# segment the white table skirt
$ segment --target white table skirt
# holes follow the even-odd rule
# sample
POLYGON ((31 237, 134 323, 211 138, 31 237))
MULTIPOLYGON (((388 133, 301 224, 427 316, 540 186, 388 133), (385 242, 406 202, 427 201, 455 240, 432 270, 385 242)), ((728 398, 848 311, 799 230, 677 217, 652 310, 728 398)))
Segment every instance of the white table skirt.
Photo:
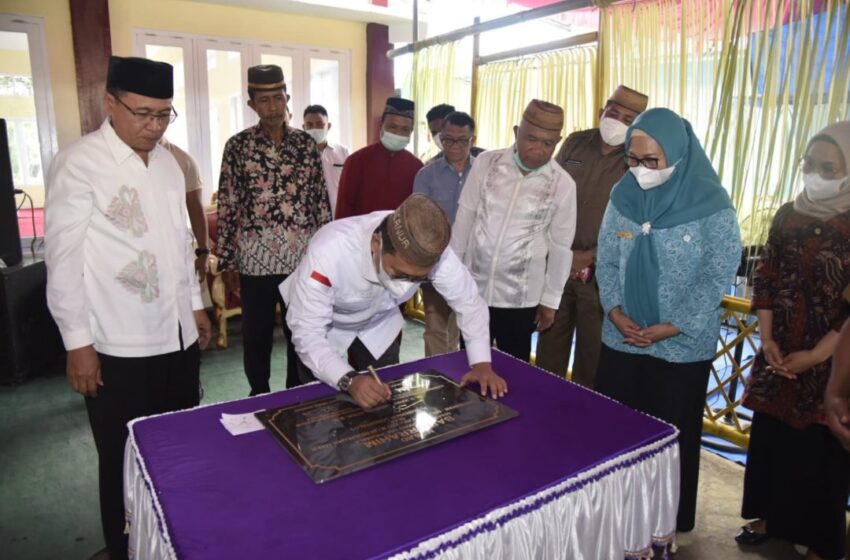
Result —
MULTIPOLYGON (((535 494, 493 511, 392 557, 401 560, 428 558, 452 560, 547 559, 592 560, 652 557, 652 544, 661 545, 674 541, 679 493, 679 454, 676 433, 634 451, 617 457, 535 494)), ((131 557, 146 560, 177 558, 163 513, 142 458, 138 452, 131 430, 125 453, 125 503, 129 528, 131 557)))

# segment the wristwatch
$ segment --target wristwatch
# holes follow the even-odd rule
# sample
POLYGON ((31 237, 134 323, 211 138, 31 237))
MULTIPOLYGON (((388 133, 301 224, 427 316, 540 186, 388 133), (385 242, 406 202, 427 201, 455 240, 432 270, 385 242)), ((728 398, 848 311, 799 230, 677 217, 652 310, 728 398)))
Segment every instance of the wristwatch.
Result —
POLYGON ((337 383, 337 389, 341 392, 347 392, 353 380, 357 375, 357 371, 351 371, 343 376, 337 383))
POLYGON ((204 256, 210 254, 210 249, 208 248, 196 248, 194 252, 195 252, 196 257, 204 256))

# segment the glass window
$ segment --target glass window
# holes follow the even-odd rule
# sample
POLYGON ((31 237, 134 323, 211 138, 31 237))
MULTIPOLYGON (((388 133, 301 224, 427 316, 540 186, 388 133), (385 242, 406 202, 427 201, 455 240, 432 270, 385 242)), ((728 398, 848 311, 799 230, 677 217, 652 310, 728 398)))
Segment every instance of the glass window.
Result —
MULTIPOLYGON (((43 178, 33 79, 27 33, 21 32, 0 31, 0 113, 7 121, 13 172, 13 178, 16 188, 28 188, 43 189, 43 178)), ((39 199, 43 198, 43 194, 34 198, 39 199)))
POLYGON ((189 151, 188 126, 188 115, 186 98, 187 94, 186 90, 184 66, 184 49, 180 47, 148 44, 145 48, 145 56, 150 59, 171 64, 174 69, 174 95, 172 104, 178 114, 177 120, 169 125, 166 135, 169 141, 185 150, 189 151))
POLYGON ((337 126, 332 126, 328 135, 328 141, 335 144, 340 143, 341 120, 340 115, 340 65, 338 60, 332 59, 310 58, 310 96, 309 103, 321 105, 328 111, 328 121, 337 126))
POLYGON ((241 61, 241 52, 227 51, 207 49, 207 91, 209 107, 211 176, 216 183, 219 176, 224 146, 229 138, 244 128, 243 110, 232 110, 233 104, 232 99, 236 98, 241 103, 243 87, 241 61))

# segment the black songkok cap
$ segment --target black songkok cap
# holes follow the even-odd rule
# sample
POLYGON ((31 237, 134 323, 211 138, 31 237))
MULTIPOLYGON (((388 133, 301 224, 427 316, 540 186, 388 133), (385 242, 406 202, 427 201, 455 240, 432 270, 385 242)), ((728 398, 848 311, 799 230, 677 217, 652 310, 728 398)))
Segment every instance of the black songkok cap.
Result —
POLYGON ((398 115, 409 118, 414 119, 414 113, 415 105, 413 101, 397 97, 391 97, 387 99, 383 113, 383 115, 390 114, 398 115))
POLYGON ((271 91, 281 89, 286 90, 286 86, 282 69, 276 65, 259 65, 248 68, 248 90, 260 92, 271 91))
POLYGON ((106 85, 107 90, 119 90, 133 93, 147 97, 159 99, 173 99, 173 67, 169 64, 136 57, 124 57, 110 56, 106 85))

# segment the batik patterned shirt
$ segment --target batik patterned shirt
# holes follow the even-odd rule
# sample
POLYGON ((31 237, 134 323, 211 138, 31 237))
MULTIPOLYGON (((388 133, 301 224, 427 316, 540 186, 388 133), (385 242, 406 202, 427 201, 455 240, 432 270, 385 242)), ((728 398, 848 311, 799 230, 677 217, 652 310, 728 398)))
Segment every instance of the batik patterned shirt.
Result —
MULTIPOLYGON (((788 203, 777 211, 755 275, 752 309, 773 311, 772 336, 784 355, 814 348, 821 339, 832 330, 838 331, 850 314, 850 306, 841 294, 850 284, 850 212, 823 221, 798 213, 793 208, 793 203, 788 203)), ((823 422, 823 398, 831 367, 831 359, 816 365, 793 381, 767 371, 764 356, 761 352, 755 358, 743 403, 751 409, 767 413, 797 428, 802 428, 814 422, 823 422)))
POLYGON ((216 252, 222 270, 237 271, 243 274, 259 276, 291 273, 299 263, 313 234, 332 218, 320 155, 312 138, 305 132, 286 126, 282 143, 276 145, 265 134, 259 124, 232 136, 225 145, 220 178, 218 206, 218 236, 216 252))

